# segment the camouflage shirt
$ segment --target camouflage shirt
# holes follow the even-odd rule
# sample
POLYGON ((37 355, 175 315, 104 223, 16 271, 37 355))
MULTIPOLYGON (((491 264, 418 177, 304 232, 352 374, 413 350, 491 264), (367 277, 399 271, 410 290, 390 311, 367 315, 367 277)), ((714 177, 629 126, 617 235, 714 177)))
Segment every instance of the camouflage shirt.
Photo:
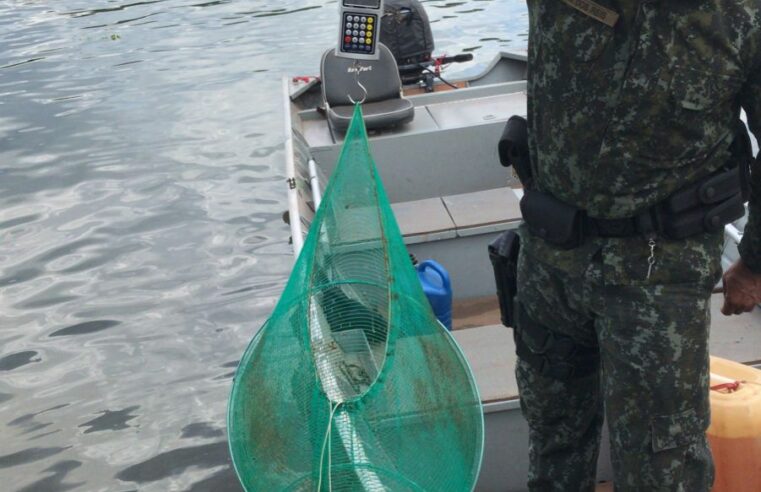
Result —
MULTIPOLYGON (((587 210, 591 216, 610 218, 628 217, 658 202, 680 188, 718 169, 729 157, 728 151, 742 107, 747 114, 749 127, 756 136, 761 136, 761 0, 596 0, 598 4, 620 15, 613 27, 572 7, 563 0, 527 0, 529 11, 529 49, 528 108, 532 164, 537 186, 566 202, 587 210)), ((754 162, 749 221, 740 251, 749 268, 761 272, 761 159, 754 162)))

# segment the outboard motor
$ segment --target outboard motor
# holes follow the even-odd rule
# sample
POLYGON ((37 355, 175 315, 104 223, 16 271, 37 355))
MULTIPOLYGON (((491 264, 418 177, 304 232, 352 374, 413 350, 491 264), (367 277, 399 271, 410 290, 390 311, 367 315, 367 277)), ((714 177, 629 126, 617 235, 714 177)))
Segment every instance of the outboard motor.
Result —
POLYGON ((403 84, 415 83, 422 79, 424 68, 431 63, 434 46, 433 37, 428 17, 423 7, 418 0, 385 0, 380 35, 380 41, 389 48, 396 60, 403 84))

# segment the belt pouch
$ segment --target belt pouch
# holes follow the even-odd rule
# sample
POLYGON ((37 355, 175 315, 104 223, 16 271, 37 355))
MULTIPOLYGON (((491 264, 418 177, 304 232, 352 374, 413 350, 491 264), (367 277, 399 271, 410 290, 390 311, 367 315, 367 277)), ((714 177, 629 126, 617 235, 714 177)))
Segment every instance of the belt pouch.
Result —
POLYGON ((739 193, 720 203, 706 212, 704 220, 704 227, 707 232, 716 232, 723 229, 723 226, 738 219, 745 214, 745 209, 743 197, 741 191, 739 193))
POLYGON ((514 300, 517 293, 517 264, 520 247, 520 237, 513 229, 504 232, 493 241, 488 247, 489 256, 493 267, 502 323, 508 327, 514 326, 514 300))
POLYGON ((722 202, 731 198, 742 191, 742 181, 741 177, 742 169, 737 167, 727 170, 723 170, 705 178, 698 182, 676 192, 667 198, 663 203, 662 208, 666 213, 674 215, 682 213, 696 207, 722 202))
POLYGON ((704 206, 676 214, 666 213, 662 214, 662 234, 669 239, 682 239, 705 232, 711 233, 720 231, 724 225, 736 220, 744 215, 745 211, 742 195, 740 191, 719 203, 704 206))
POLYGON ((525 190, 520 205, 522 215, 531 233, 562 249, 572 249, 581 245, 584 239, 584 221, 585 215, 584 211, 567 204, 548 194, 533 190, 525 190))

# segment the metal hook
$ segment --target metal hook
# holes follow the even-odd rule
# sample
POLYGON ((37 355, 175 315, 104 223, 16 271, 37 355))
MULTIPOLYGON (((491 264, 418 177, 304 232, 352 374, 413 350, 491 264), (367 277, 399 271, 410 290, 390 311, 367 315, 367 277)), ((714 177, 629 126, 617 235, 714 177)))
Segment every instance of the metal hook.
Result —
POLYGON ((364 103, 368 95, 368 92, 366 88, 359 80, 359 69, 360 67, 358 59, 355 59, 353 64, 355 81, 362 90, 364 94, 360 101, 355 101, 352 97, 350 93, 346 94, 348 98, 352 104, 360 104, 364 103))

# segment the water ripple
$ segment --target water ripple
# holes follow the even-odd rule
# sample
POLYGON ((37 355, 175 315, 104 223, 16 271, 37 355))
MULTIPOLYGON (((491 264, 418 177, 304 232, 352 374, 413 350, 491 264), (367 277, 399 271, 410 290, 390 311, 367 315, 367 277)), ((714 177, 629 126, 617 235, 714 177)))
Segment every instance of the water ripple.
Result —
POLYGON ((116 474, 116 478, 123 481, 141 483, 152 482, 180 474, 191 467, 206 468, 214 468, 229 463, 227 441, 221 441, 215 443, 179 448, 159 454, 141 463, 128 467, 116 474))
POLYGON ((23 464, 27 464, 33 462, 45 459, 49 457, 54 456, 66 450, 68 448, 58 447, 42 448, 36 447, 23 450, 18 452, 0 456, 0 468, 6 468, 23 464))
POLYGON ((85 482, 64 483, 64 481, 68 474, 82 465, 82 462, 74 460, 64 460, 42 470, 42 474, 51 473, 53 474, 36 481, 18 490, 18 492, 57 492, 75 489, 85 484, 85 482))
POLYGON ((18 368, 32 363, 39 362, 42 360, 38 357, 38 352, 34 351, 24 351, 0 357, 0 371, 11 371, 18 368))
POLYGON ((121 410, 112 411, 110 410, 104 410, 99 417, 93 419, 80 425, 79 428, 85 428, 84 434, 95 432, 107 431, 114 431, 127 429, 131 427, 128 422, 134 419, 138 416, 130 413, 140 408, 139 406, 132 406, 121 410))
POLYGON ((110 12, 122 11, 134 7, 159 3, 165 0, 150 0, 148 1, 129 3, 108 8, 103 8, 87 10, 79 10, 68 12, 64 12, 60 15, 68 15, 74 17, 85 17, 110 12))
POLYGON ((224 432, 222 429, 216 428, 211 424, 207 422, 196 423, 190 424, 183 428, 181 438, 186 439, 201 437, 199 438, 216 438, 224 436, 224 432))
POLYGON ((97 332, 119 325, 120 321, 110 320, 100 320, 96 321, 91 321, 80 323, 55 331, 49 335, 51 337, 77 335, 89 334, 97 332))

